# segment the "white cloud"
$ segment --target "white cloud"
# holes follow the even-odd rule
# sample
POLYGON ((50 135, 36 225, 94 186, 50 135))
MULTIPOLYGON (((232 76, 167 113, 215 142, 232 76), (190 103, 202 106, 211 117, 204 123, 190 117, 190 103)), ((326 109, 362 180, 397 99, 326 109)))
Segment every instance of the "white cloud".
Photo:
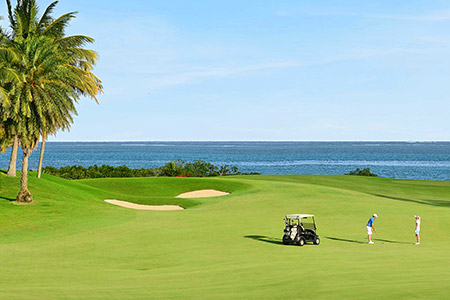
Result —
POLYGON ((190 83, 212 78, 221 78, 240 75, 247 73, 277 69, 297 67, 304 65, 298 62, 277 62, 275 63, 267 63, 250 65, 234 66, 214 66, 198 68, 194 70, 187 70, 179 72, 169 73, 161 76, 161 74, 153 74, 151 81, 148 85, 149 88, 161 88, 190 83))
POLYGON ((199 82, 214 78, 225 78, 235 76, 244 75, 250 73, 275 70, 289 68, 294 68, 318 65, 323 65, 333 63, 358 60, 369 58, 409 53, 419 53, 420 49, 402 48, 370 48, 366 49, 352 49, 345 54, 319 58, 303 62, 293 60, 281 62, 263 63, 257 63, 248 65, 225 65, 201 67, 195 67, 187 68, 184 66, 181 68, 171 67, 171 71, 166 73, 152 73, 147 76, 148 83, 146 87, 152 90, 199 82))
POLYGON ((436 11, 424 14, 418 14, 414 15, 410 14, 375 14, 355 12, 341 11, 337 10, 333 11, 318 11, 298 10, 294 9, 289 11, 285 10, 280 10, 275 12, 275 15, 281 17, 290 17, 299 15, 322 16, 332 16, 355 17, 369 18, 388 19, 394 20, 417 21, 424 21, 435 22, 450 21, 450 10, 444 10, 436 11))
POLYGON ((447 10, 443 11, 438 11, 427 14, 419 15, 366 15, 369 17, 385 19, 399 20, 416 21, 426 21, 435 22, 446 21, 450 20, 450 10, 447 10))

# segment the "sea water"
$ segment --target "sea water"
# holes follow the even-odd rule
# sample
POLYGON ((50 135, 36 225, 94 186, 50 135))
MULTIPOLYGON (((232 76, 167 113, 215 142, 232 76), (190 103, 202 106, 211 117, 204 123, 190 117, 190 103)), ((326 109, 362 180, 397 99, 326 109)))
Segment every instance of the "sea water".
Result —
MULTIPOLYGON (((70 165, 81 165, 87 167, 95 164, 99 166, 104 164, 116 166, 125 165, 131 168, 149 168, 161 166, 170 161, 180 159, 189 161, 201 159, 218 165, 228 164, 237 166, 242 172, 258 172, 262 174, 343 174, 356 169, 370 168, 372 172, 384 177, 396 178, 415 179, 450 180, 450 142, 47 142, 45 151, 44 166, 60 167, 70 165)), ((39 154, 39 147, 31 156, 29 165, 30 169, 37 169, 39 154)), ((9 161, 10 149, 5 154, 0 156, 0 169, 7 169, 9 161)), ((19 149, 18 168, 20 168, 21 153, 19 149)))

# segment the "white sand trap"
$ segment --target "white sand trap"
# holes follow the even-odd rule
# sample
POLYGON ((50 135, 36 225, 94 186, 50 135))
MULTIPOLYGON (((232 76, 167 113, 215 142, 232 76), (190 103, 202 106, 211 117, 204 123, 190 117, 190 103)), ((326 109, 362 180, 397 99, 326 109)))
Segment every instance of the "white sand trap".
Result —
POLYGON ((199 190, 197 191, 189 192, 178 195, 176 198, 199 198, 216 197, 223 196, 231 194, 230 193, 214 190, 199 190))
POLYGON ((105 200, 105 202, 107 202, 111 204, 116 205, 123 207, 128 208, 139 210, 144 210, 163 211, 184 210, 182 207, 174 205, 163 205, 159 206, 149 205, 142 205, 124 201, 114 200, 105 200))

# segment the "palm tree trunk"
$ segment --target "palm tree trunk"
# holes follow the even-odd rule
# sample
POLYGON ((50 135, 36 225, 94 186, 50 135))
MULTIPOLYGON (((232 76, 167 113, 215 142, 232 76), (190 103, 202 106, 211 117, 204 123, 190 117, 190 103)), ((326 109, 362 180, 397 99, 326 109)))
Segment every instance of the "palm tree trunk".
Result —
POLYGON ((27 185, 28 183, 28 159, 32 152, 32 149, 22 147, 23 153, 22 167, 21 178, 21 189, 16 199, 17 202, 21 202, 28 203, 32 202, 32 196, 29 190, 27 185))
POLYGON ((37 178, 41 178, 42 169, 43 159, 45 148, 47 136, 46 135, 44 136, 43 134, 42 139, 40 154, 39 165, 38 164, 37 178))
POLYGON ((11 155, 9 167, 7 173, 8 176, 15 177, 16 175, 16 171, 17 155, 19 143, 18 137, 16 134, 14 137, 14 143, 13 143, 11 155))

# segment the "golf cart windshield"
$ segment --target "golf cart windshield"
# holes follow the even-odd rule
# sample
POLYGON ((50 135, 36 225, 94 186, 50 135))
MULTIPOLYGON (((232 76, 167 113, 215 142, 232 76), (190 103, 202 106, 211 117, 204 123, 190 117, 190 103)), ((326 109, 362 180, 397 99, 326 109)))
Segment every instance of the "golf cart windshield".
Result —
POLYGON ((306 229, 316 230, 316 228, 315 223, 313 218, 314 217, 310 218, 302 219, 301 223, 305 230, 306 229))
POLYGON ((287 215, 285 219, 287 225, 291 226, 296 225, 301 225, 304 229, 308 229, 315 230, 317 229, 315 225, 314 215, 296 214, 298 215, 287 215))

